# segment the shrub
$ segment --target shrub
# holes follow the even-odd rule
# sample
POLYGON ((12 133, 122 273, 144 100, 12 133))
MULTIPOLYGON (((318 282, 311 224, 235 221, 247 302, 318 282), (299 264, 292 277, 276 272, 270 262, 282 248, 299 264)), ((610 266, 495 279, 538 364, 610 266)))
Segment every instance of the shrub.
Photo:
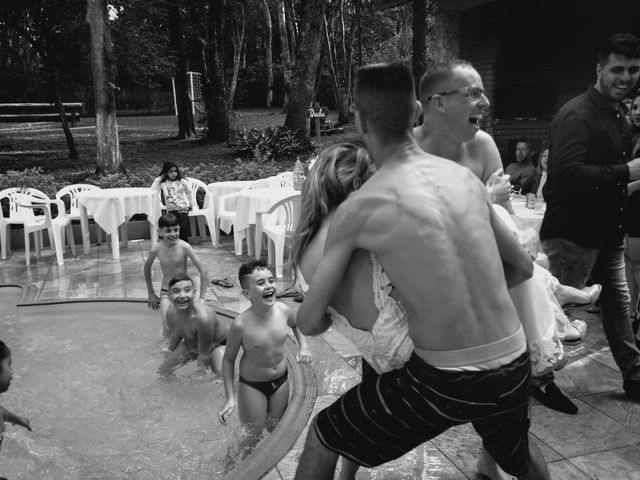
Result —
POLYGON ((272 160, 281 161, 289 161, 296 155, 311 151, 313 147, 301 135, 294 131, 280 127, 271 126, 263 128, 242 129, 235 132, 231 139, 227 142, 227 146, 234 149, 236 153, 244 157, 250 157, 257 162, 263 162, 272 160))
POLYGON ((66 185, 66 181, 60 178, 55 178, 52 174, 44 173, 41 167, 33 167, 21 171, 9 170, 3 175, 0 176, 0 190, 16 187, 28 187, 38 189, 50 197, 55 198, 55 194, 62 186, 66 185))

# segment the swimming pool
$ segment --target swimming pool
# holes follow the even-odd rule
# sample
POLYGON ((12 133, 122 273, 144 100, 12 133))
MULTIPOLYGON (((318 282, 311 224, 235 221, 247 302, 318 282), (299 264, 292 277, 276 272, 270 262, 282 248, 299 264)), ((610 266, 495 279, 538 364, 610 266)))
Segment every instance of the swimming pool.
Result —
MULTIPOLYGON (((0 292, 1 337, 13 351, 14 378, 11 387, 0 399, 0 404, 30 419, 34 433, 10 426, 0 453, 0 473, 10 478, 112 479, 217 479, 224 475, 230 446, 235 444, 238 428, 237 415, 232 416, 232 424, 224 428, 217 420, 217 412, 224 402, 223 385, 209 373, 203 377, 194 376, 194 362, 178 370, 175 376, 163 377, 156 372, 163 358, 166 341, 160 337, 158 313, 149 310, 144 302, 109 301, 37 303, 24 303, 24 291, 20 308, 13 307, 22 291, 17 287, 1 287, 0 292)), ((279 427, 259 445, 256 451, 229 474, 229 478, 257 478, 270 468, 266 458, 285 454, 291 446, 282 434, 295 425, 298 435, 303 425, 296 426, 305 415, 307 419, 313 402, 296 400, 295 391, 288 410, 279 427)), ((290 371, 302 367, 290 361, 290 371)), ((309 390, 305 398, 316 393, 309 390)))

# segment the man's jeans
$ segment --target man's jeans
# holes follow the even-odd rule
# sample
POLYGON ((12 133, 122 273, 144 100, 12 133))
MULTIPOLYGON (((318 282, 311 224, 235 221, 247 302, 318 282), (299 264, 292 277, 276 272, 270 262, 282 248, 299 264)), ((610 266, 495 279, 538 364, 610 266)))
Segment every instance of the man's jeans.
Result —
POLYGON ((587 248, 562 238, 542 240, 541 245, 549 259, 550 271, 561 283, 580 289, 584 288, 589 277, 596 283, 600 283, 603 287, 600 298, 602 324, 613 356, 625 379, 640 380, 640 353, 636 347, 629 312, 630 297, 625 274, 624 253, 624 241, 620 245, 599 249, 587 248))

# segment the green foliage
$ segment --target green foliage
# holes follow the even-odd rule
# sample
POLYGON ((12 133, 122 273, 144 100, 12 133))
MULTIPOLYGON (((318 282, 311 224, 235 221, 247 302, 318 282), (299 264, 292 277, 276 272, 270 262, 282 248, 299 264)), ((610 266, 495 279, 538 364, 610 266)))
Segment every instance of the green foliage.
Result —
POLYGON ((25 187, 34 188, 41 191, 50 197, 55 198, 55 194, 57 190, 66 184, 61 178, 55 178, 52 174, 44 173, 41 167, 33 167, 22 171, 8 170, 5 174, 0 176, 0 190, 17 187, 25 187))
POLYGON ((263 128, 242 129, 236 132, 231 139, 227 142, 227 146, 234 149, 240 155, 244 157, 250 157, 255 162, 259 164, 273 160, 280 161, 289 161, 296 155, 310 151, 311 147, 299 134, 291 130, 280 127, 270 126, 263 128))

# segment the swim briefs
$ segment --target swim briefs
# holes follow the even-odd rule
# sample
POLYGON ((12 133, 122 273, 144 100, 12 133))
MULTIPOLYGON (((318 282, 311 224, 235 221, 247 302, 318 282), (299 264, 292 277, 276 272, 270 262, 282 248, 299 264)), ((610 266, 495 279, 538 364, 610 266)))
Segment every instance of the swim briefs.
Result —
POLYGON ((527 351, 510 363, 496 369, 480 371, 446 371, 430 366, 414 353, 404 367, 365 380, 347 392, 333 404, 320 412, 314 419, 314 427, 320 441, 327 448, 361 465, 371 468, 399 457, 426 441, 430 440, 453 426, 470 422, 482 438, 485 447, 504 471, 517 476, 527 472, 529 465, 528 430, 529 426, 528 407, 531 390, 531 368, 529 352, 527 351))
POLYGON ((245 379, 241 376, 239 376, 239 382, 247 385, 261 392, 268 398, 272 395, 287 381, 288 377, 288 372, 286 369, 285 372, 282 376, 270 381, 250 381, 245 379))

